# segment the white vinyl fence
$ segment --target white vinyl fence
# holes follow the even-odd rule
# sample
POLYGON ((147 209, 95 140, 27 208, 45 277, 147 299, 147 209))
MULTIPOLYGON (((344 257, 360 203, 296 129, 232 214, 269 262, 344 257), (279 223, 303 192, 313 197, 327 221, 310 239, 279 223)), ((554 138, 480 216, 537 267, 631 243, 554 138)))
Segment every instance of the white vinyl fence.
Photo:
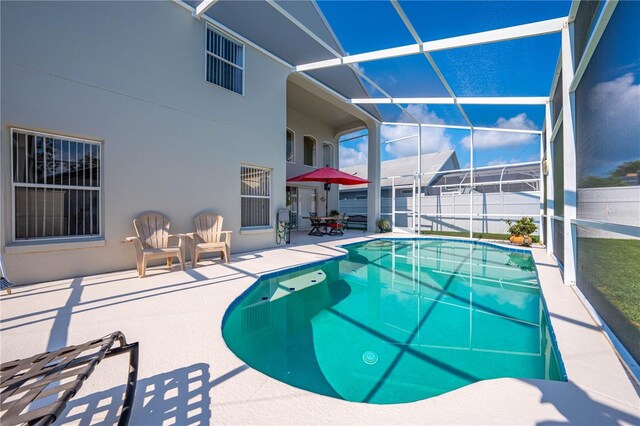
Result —
MULTIPOLYGON (((507 233, 508 226, 503 220, 508 219, 516 220, 524 216, 533 217, 539 228, 540 224, 540 212, 539 195, 537 191, 528 192, 476 193, 473 197, 473 231, 489 233, 507 233)), ((469 194, 450 193, 440 195, 422 196, 422 230, 427 231, 446 231, 469 232, 470 199, 469 194)), ((402 228, 413 229, 413 197, 404 198, 396 197, 394 223, 396 228, 402 228)), ((348 214, 367 214, 367 200, 339 200, 339 210, 348 214)), ((392 220, 392 198, 381 198, 382 216, 392 220)))

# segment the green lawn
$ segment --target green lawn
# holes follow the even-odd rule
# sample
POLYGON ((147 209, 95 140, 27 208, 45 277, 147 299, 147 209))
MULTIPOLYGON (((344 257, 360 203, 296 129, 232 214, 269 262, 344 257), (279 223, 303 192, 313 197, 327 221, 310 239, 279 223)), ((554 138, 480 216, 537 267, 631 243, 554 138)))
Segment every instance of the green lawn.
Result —
POLYGON ((578 238, 578 250, 579 274, 583 274, 594 287, 631 322, 636 329, 640 330, 640 240, 621 239, 578 238))
MULTIPOLYGON (((510 234, 488 233, 473 233, 473 238, 485 239, 496 240, 509 240, 510 234)), ((469 236, 468 232, 446 231, 422 231, 423 234, 428 235, 450 236, 455 237, 467 237, 469 236)), ((539 242, 539 236, 532 236, 533 242, 539 242)))

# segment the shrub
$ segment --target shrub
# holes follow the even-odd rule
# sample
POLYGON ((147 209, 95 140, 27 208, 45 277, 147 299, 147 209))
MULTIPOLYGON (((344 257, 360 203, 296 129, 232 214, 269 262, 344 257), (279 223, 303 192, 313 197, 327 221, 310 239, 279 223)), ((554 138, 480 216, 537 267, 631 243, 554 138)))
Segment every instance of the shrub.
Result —
POLYGON ((381 232, 391 232, 392 229, 390 221, 388 219, 380 218, 376 221, 377 228, 378 227, 379 228, 381 232))
POLYGON ((534 222, 534 219, 531 217, 523 217, 515 223, 509 219, 505 221, 509 226, 509 233, 513 236, 529 236, 537 230, 537 226, 534 222))

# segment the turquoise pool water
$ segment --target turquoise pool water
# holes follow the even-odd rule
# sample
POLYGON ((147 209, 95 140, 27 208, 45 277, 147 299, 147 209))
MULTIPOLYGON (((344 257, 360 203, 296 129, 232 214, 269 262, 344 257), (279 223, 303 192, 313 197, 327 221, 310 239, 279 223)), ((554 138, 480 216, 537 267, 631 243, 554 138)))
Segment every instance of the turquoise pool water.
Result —
POLYGON ((223 336, 230 349, 250 366, 274 378, 294 386, 321 394, 351 401, 386 404, 415 401, 444 393, 481 380, 504 377, 565 380, 549 327, 532 257, 526 252, 515 252, 491 245, 433 239, 415 240, 378 240, 344 247, 349 253, 340 258, 280 275, 262 278, 230 307, 223 322, 223 336))

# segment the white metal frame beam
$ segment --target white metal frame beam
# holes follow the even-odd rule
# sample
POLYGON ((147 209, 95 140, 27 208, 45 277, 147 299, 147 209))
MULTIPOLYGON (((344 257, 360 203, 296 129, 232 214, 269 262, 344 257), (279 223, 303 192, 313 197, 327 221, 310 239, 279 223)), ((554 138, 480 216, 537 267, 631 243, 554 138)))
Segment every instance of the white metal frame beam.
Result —
POLYGON ((544 106, 549 101, 549 97, 456 97, 452 98, 444 97, 440 97, 426 98, 422 97, 420 98, 352 98, 349 102, 353 104, 437 104, 480 105, 540 105, 544 106))
POLYGON ((592 34, 588 41, 583 54, 574 74, 574 76, 569 87, 569 92, 574 92, 576 89, 594 53, 619 1, 617 0, 607 0, 599 17, 593 29, 592 34))
MULTIPOLYGON (((547 254, 553 254, 554 240, 553 219, 552 219, 555 214, 554 180, 553 159, 552 147, 553 135, 551 103, 550 101, 545 108, 545 136, 546 158, 545 157, 547 174, 546 184, 547 188, 546 197, 547 197, 546 201, 547 209, 545 221, 546 231, 546 242, 545 240, 547 254)), ((552 93, 556 90, 553 88, 552 93)))
MULTIPOLYGON (((273 0, 264 0, 272 7, 286 18, 297 27, 319 44, 337 58, 334 60, 342 60, 342 54, 336 50, 298 20, 273 0)), ((363 73, 353 64, 347 64, 352 71, 365 80, 386 97, 385 99, 391 99, 391 96, 381 88, 372 80, 363 73)), ((398 104, 399 109, 418 123, 418 120, 405 108, 398 104)), ((291 67, 295 71, 297 67, 291 67)))
POLYGON ((337 58, 340 58, 342 55, 318 36, 312 31, 299 21, 273 0, 265 0, 267 3, 305 33, 337 58))
MULTIPOLYGON (((422 46, 424 45, 423 41, 401 6, 397 0, 390 0, 394 8, 410 33, 416 42, 422 46)), ((456 97, 456 96, 451 87, 429 52, 423 52, 425 57, 447 91, 455 104, 456 97)), ((463 117, 469 126, 470 127, 474 127, 466 112, 460 104, 456 104, 457 107, 463 117)), ((420 165, 421 167, 421 160, 420 165)))
POLYGON ((425 43, 422 50, 430 52, 457 48, 517 39, 550 34, 560 32, 567 21, 566 17, 552 19, 526 24, 482 32, 461 36, 453 37, 425 43))
POLYGON ((457 103, 469 105, 473 104, 478 105, 545 105, 548 100, 548 97, 457 97, 457 103))
POLYGON ((204 0, 193 10, 192 14, 195 18, 199 18, 216 3, 217 3, 218 0, 204 0))
MULTIPOLYGON (((394 98, 350 62, 344 60, 348 58, 354 59, 366 54, 341 57, 340 53, 328 44, 273 0, 265 0, 271 6, 337 58, 325 61, 338 64, 346 64, 356 74, 385 96, 385 98, 364 98, 347 100, 348 103, 357 104, 391 104, 396 105, 417 124, 423 124, 402 105, 411 104, 451 104, 457 106, 468 124, 469 129, 474 128, 469 118, 460 105, 464 104, 487 105, 544 105, 549 99, 545 97, 456 97, 448 83, 427 51, 423 52, 451 96, 450 98, 394 98)), ((537 31, 542 31, 539 24, 543 24, 546 32, 553 27, 550 22, 557 26, 558 21, 566 22, 565 18, 558 19, 485 32, 472 35, 483 34, 489 38, 497 34, 512 32, 508 39, 540 34, 530 34, 533 28, 537 28, 537 31)), ((398 3, 391 0, 403 21, 418 43, 418 52, 423 51, 424 44, 420 39, 416 31, 398 3)), ((402 52, 412 50, 405 46, 400 48, 386 49, 386 51, 402 52)), ((293 71, 301 71, 298 67, 294 67, 293 71)), ((489 130, 485 128, 481 130, 489 130)))
POLYGON ((575 94, 568 90, 574 77, 575 62, 573 49, 574 43, 573 23, 569 23, 562 29, 562 65, 563 105, 562 109, 563 121, 563 133, 564 197, 563 201, 564 209, 564 228, 563 232, 564 244, 564 285, 576 285, 576 240, 575 229, 571 221, 577 219, 577 194, 576 171, 575 110, 575 94))
POLYGON ((374 51, 327 60, 313 62, 299 65, 294 68, 295 71, 305 71, 347 64, 351 64, 399 57, 423 53, 478 45, 544 35, 560 32, 568 18, 564 17, 521 25, 443 39, 431 41, 420 44, 419 43, 374 51))
POLYGON ((459 129, 464 130, 485 131, 496 132, 519 133, 523 133, 535 135, 539 135, 543 132, 539 130, 517 129, 505 128, 483 127, 474 126, 474 127, 459 125, 436 124, 428 123, 423 123, 417 124, 413 123, 393 122, 382 122, 381 125, 398 126, 425 127, 438 128, 459 129))

